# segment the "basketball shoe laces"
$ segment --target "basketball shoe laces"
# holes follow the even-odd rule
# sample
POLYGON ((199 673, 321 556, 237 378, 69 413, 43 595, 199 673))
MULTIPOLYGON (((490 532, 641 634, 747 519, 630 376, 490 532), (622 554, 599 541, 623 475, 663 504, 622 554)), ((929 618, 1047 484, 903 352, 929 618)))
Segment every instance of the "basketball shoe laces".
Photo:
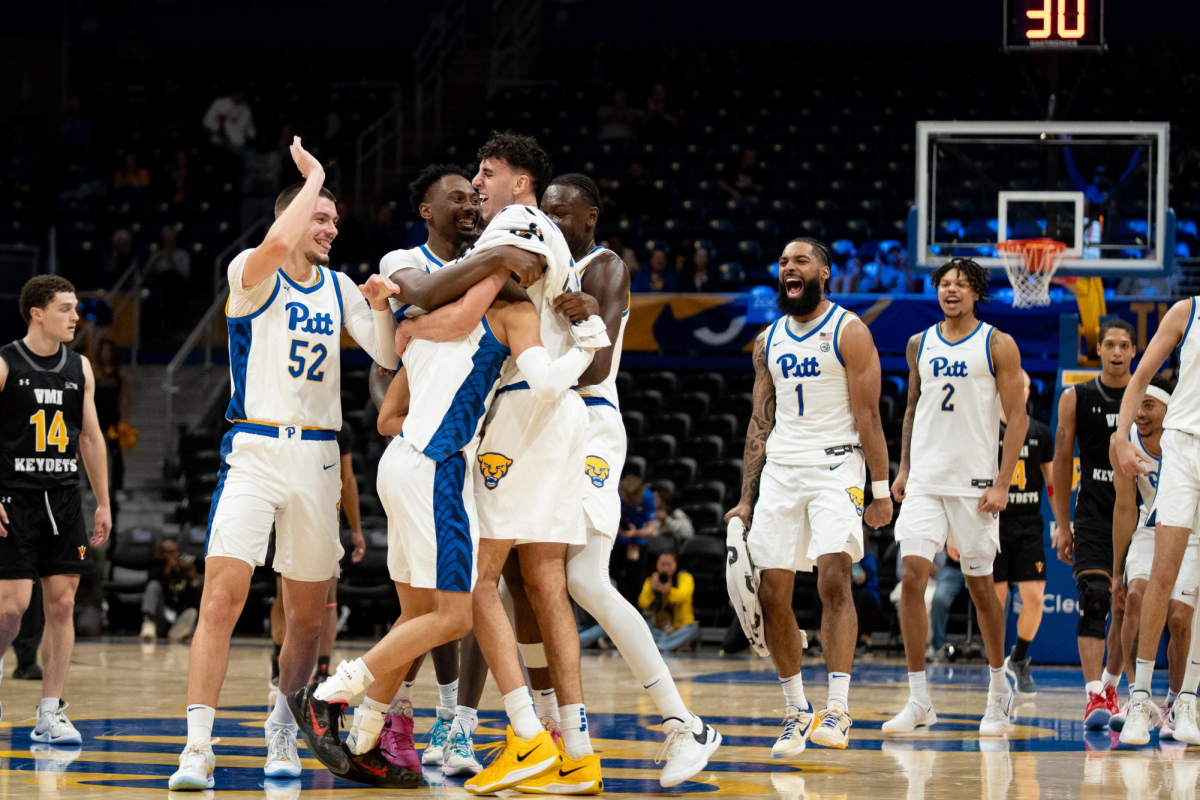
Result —
POLYGON ((801 713, 799 710, 795 712, 788 712, 783 721, 784 726, 784 730, 781 738, 793 738, 797 733, 796 729, 799 723, 799 718, 801 713))
MULTIPOLYGON (((448 746, 452 749, 453 754, 461 758, 470 758, 475 755, 475 751, 472 746, 470 737, 460 730, 455 732, 449 739, 448 746)), ((487 748, 494 748, 496 745, 488 745, 487 748)))
POLYGON ((691 735, 690 726, 680 726, 673 729, 667 736, 654 761, 656 766, 665 760, 669 762, 680 755, 687 742, 687 736, 691 735))

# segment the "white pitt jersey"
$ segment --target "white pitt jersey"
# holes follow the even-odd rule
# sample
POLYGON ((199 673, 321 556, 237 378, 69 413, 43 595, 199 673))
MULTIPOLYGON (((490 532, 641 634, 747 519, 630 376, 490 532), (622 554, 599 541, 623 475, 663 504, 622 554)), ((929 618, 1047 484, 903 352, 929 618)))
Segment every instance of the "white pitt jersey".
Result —
MULTIPOLYGON (((226 414, 227 419, 307 427, 338 431, 342 423, 340 400, 340 344, 346 304, 365 302, 350 278, 322 267, 314 267, 319 276, 315 284, 305 287, 294 282, 281 268, 264 284, 274 286, 266 302, 249 313, 238 316, 229 314, 235 300, 244 303, 244 296, 231 297, 226 307, 230 359, 231 397, 226 414)), ((242 251, 229 267, 231 293, 241 286, 241 272, 251 250, 242 251)), ((238 294, 253 293, 257 286, 238 294)))
POLYGON ((1194 296, 1191 300, 1190 314, 1184 336, 1179 347, 1180 365, 1177 383, 1163 423, 1164 429, 1179 430, 1194 436, 1200 436, 1200 365, 1197 358, 1200 354, 1200 331, 1195 338, 1189 334, 1200 313, 1200 304, 1194 296))
POLYGON ((1142 462, 1146 468, 1147 473, 1138 475, 1135 480, 1141 503, 1138 522, 1138 528, 1152 526, 1148 521, 1156 498, 1161 462, 1161 454, 1157 456, 1151 454, 1143 442, 1140 435, 1135 426, 1130 430, 1130 440, 1138 450, 1147 457, 1148 462, 1142 462))
POLYGON ((437 461, 442 461, 467 447, 478 433, 485 414, 494 396, 501 370, 511 351, 497 340, 484 317, 472 332, 460 338, 444 342, 413 340, 405 351, 404 358, 410 389, 409 411, 404 423, 403 437, 427 456, 437 461))
MULTIPOLYGON (((615 341, 609 374, 600 383, 589 386, 580 386, 577 390, 587 404, 599 404, 604 401, 619 409, 619 403, 616 382, 623 345, 623 338, 630 311, 631 298, 627 297, 626 307, 623 311, 617 336, 615 341)), ((613 251, 598 245, 576 263, 576 270, 581 278, 588 265, 599 256, 613 251)))
POLYGON ((912 434, 908 491, 945 496, 979 497, 995 482, 998 472, 1000 405, 990 347, 994 327, 980 321, 970 335, 955 343, 946 342, 937 323, 922 334, 917 361, 921 385, 912 434))
POLYGON ((764 356, 775 388, 776 400, 775 424, 766 442, 767 461, 783 465, 802 466, 829 464, 839 461, 848 449, 859 445, 860 441, 851 410, 845 364, 839 348, 840 336, 846 324, 856 317, 832 301, 827 312, 801 330, 795 321, 786 316, 776 320, 768 331, 764 356))
MULTIPOLYGON (((429 274, 444 267, 445 263, 436 257, 426 244, 412 249, 398 249, 385 254, 380 263, 380 274, 389 278, 401 269, 417 269, 429 274)), ((411 318, 427 312, 414 305, 402 303, 395 297, 391 297, 388 301, 398 322, 406 318, 411 318)))

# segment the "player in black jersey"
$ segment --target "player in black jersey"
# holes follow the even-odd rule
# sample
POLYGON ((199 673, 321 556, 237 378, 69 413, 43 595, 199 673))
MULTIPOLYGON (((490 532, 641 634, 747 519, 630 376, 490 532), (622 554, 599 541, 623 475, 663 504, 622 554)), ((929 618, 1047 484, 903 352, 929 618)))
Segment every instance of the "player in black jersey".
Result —
POLYGON ((1081 614, 1077 629, 1078 645, 1088 698, 1084 725, 1090 729, 1103 728, 1119 710, 1116 691, 1123 665, 1120 641, 1121 608, 1112 607, 1111 578, 1113 559, 1112 518, 1116 498, 1108 447, 1116 430, 1122 397, 1132 376, 1131 363, 1136 353, 1131 324, 1116 318, 1102 323, 1098 351, 1103 367, 1099 377, 1066 389, 1060 397, 1053 474, 1055 492, 1051 500, 1057 526, 1056 541, 1059 560, 1072 565, 1077 584, 1077 599, 1081 614), (1073 525, 1069 505, 1074 446, 1078 432, 1080 480, 1073 525), (1111 609, 1114 613, 1108 636, 1109 666, 1104 668, 1106 624, 1111 609))
MULTIPOLYGON (((1016 585, 1023 603, 1017 624, 1017 641, 1005 662, 1005 671, 1014 682, 1017 692, 1029 696, 1036 694, 1037 688, 1030 671, 1030 659, 1026 653, 1040 626, 1043 607, 1046 553, 1043 539, 1044 523, 1041 513, 1042 486, 1051 486, 1051 467, 1054 451, 1053 435, 1047 425, 1034 417, 1029 415, 1027 431, 1021 454, 1011 481, 1008 506, 1000 513, 1000 548, 993 565, 995 588, 1002 605, 1006 605, 1010 583, 1016 585)), ((1026 403, 1030 392, 1030 376, 1022 370, 1026 403)), ((1002 442, 1007 424, 1002 410, 1000 436, 1002 442)))
POLYGON ((51 744, 81 744, 80 735, 65 715, 66 703, 61 699, 74 642, 73 608, 80 575, 93 570, 90 548, 105 543, 111 528, 105 445, 94 403, 95 378, 88 360, 65 346, 73 340, 78 316, 74 286, 59 276, 36 276, 25 284, 19 298, 20 313, 29 327, 25 337, 0 348, 0 654, 6 651, 16 636, 35 581, 41 579, 45 617, 43 694, 31 740, 51 744), (78 475, 81 457, 97 502, 93 534, 89 540, 82 515, 78 475))

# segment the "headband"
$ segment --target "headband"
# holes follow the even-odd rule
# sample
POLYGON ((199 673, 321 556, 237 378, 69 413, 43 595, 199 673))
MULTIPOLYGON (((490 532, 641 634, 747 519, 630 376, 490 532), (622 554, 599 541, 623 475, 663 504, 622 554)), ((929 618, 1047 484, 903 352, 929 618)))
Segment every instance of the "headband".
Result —
POLYGON ((1160 401, 1165 405, 1169 405, 1171 395, 1167 392, 1160 388, 1155 386, 1149 386, 1146 390, 1145 395, 1160 401))

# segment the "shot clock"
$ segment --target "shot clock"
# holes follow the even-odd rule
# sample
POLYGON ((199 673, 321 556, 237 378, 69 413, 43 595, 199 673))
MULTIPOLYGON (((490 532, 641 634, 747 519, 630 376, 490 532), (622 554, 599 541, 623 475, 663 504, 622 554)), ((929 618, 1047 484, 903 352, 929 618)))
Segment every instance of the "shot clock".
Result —
POLYGON ((1045 50, 1101 50, 1105 47, 1103 13, 1105 0, 1005 0, 1004 48, 1009 51, 1045 50))

